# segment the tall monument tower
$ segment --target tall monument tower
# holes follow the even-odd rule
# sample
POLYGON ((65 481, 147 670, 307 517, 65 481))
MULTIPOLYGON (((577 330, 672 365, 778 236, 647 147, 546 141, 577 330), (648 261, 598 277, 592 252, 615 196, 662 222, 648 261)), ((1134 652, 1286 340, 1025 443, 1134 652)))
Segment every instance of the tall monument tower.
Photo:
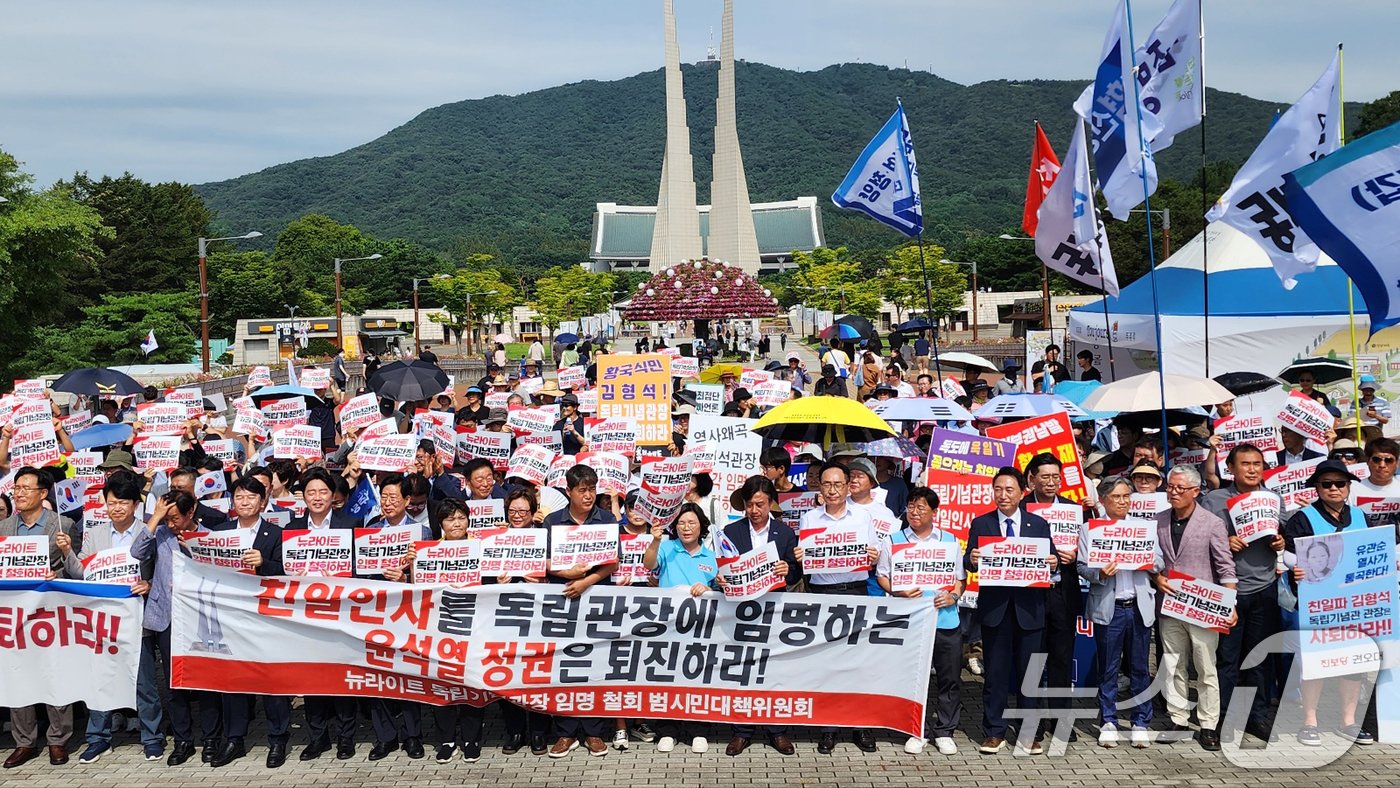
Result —
POLYGON ((733 28, 733 0, 724 0, 714 139, 715 143, 712 165, 711 204, 707 251, 710 258, 724 261, 750 274, 755 274, 759 271, 760 257, 738 136, 735 105, 735 74, 733 28))
POLYGON ((651 271, 662 270, 685 260, 701 258, 702 251, 693 167, 676 28, 673 0, 664 0, 666 112, 666 140, 649 262, 651 271))

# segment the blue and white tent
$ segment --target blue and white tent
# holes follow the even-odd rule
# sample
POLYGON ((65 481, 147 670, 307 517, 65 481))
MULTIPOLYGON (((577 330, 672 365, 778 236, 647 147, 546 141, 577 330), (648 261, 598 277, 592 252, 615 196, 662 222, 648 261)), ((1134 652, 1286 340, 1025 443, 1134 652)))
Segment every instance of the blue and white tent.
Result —
MULTIPOLYGON (((1206 226, 1209 239, 1210 372, 1253 371, 1274 375, 1297 357, 1334 354, 1342 358, 1350 358, 1346 275, 1330 258, 1323 256, 1314 272, 1300 275, 1295 289, 1285 291, 1265 252, 1254 242, 1229 226, 1217 223, 1206 226)), ((1107 334, 1112 331, 1115 378, 1122 378, 1158 369, 1151 280, 1145 275, 1123 289, 1119 298, 1108 298, 1108 321, 1100 299, 1070 311, 1069 335, 1073 353, 1088 347, 1096 353, 1096 366, 1109 377, 1107 334)), ((1203 268, 1204 234, 1196 236, 1157 268, 1158 299, 1162 316, 1164 362, 1159 366, 1165 372, 1199 376, 1205 375, 1205 295, 1203 268)), ((1386 329, 1366 343, 1368 328, 1364 299, 1353 285, 1357 317, 1358 361, 1361 372, 1396 378, 1389 389, 1400 390, 1400 330, 1386 329)))

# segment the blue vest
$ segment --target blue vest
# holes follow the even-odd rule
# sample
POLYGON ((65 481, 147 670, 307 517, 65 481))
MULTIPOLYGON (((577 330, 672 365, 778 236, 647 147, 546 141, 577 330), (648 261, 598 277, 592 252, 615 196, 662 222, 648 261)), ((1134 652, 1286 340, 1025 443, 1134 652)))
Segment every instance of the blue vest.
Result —
POLYGON ((1344 528, 1339 529, 1331 523, 1326 520, 1316 506, 1310 505, 1302 510, 1309 521, 1315 536, 1344 531, 1359 530, 1369 527, 1364 513, 1357 506, 1348 506, 1350 513, 1350 524, 1344 528))
MULTIPOLYGON (((936 628, 940 630, 956 630, 960 627, 959 606, 955 604, 944 608, 937 609, 937 623, 936 628)), ((913 542, 909 537, 907 528, 902 528, 891 534, 890 545, 913 542)), ((950 533, 939 529, 939 542, 950 542, 957 545, 957 538, 950 533)), ((936 596, 938 592, 927 590, 923 590, 922 597, 930 599, 936 596)))

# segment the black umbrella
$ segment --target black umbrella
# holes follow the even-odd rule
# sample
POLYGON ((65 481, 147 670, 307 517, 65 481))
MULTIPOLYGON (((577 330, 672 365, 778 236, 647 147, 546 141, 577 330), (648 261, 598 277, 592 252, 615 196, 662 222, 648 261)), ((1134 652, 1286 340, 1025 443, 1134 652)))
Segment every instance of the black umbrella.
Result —
POLYGON ((84 395, 106 397, 114 397, 143 393, 144 386, 124 373, 109 368, 80 368, 66 373, 52 384, 52 390, 84 395))
POLYGON ((873 323, 869 320, 858 315, 848 314, 834 321, 837 324, 843 324, 849 326, 857 331, 862 338, 869 338, 874 336, 877 332, 873 323))
POLYGON ((929 320, 923 317, 919 317, 906 321, 895 326, 895 331, 902 333, 914 333, 931 330, 935 327, 929 320))
POLYGON ((416 359, 408 362, 397 361, 381 367, 368 382, 369 388, 382 397, 399 401, 417 401, 426 400, 446 390, 449 382, 446 373, 437 366, 416 359))
MULTIPOLYGON (((1146 428, 1160 428, 1162 424, 1162 412, 1158 410, 1141 412, 1121 413, 1113 418, 1114 424, 1134 427, 1140 430, 1146 428)), ((1166 421, 1168 426, 1186 426, 1198 424, 1209 419, 1206 415, 1186 410, 1176 409, 1166 409, 1166 421)))
POLYGON ((1216 376, 1214 380, 1237 397, 1245 396, 1273 389, 1281 385, 1281 381, 1277 378, 1254 372, 1245 371, 1243 372, 1231 372, 1216 376))
POLYGON ((1347 361, 1339 359, 1315 357, 1295 361, 1279 373, 1278 377, 1288 383, 1297 384, 1299 376, 1304 372, 1312 372, 1316 385, 1323 385, 1348 379, 1352 376, 1352 367, 1347 361))

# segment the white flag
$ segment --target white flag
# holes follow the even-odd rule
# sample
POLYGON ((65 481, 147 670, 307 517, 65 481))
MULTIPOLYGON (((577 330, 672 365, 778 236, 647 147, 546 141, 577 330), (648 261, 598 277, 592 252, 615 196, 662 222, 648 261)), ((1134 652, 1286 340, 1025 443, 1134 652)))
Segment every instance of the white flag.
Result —
POLYGON ((1265 250, 1286 289, 1292 289, 1297 275, 1313 271, 1321 253, 1318 247, 1292 219, 1283 193, 1284 175, 1335 151, 1340 144, 1339 51, 1326 71, 1306 93, 1278 119, 1251 156, 1236 175, 1230 187, 1206 215, 1208 222, 1220 221, 1243 232, 1265 250))
POLYGON ((833 202, 840 207, 860 211, 910 237, 921 235, 923 223, 917 166, 907 120, 901 102, 894 113, 866 147, 832 196, 833 202))
MULTIPOLYGON (((1160 152, 1171 145, 1176 134, 1200 124, 1202 119, 1204 87, 1201 80, 1203 59, 1202 25, 1198 0, 1177 0, 1135 53, 1140 96, 1144 111, 1142 118, 1142 134, 1152 152, 1160 152)), ((1074 105, 1077 113, 1087 118, 1092 103, 1094 86, 1089 84, 1074 105)))
POLYGON ((1083 121, 1077 121, 1070 147, 1062 161, 1061 170, 1039 210, 1039 221, 1035 237, 1036 254, 1048 267, 1084 284, 1100 289, 1115 297, 1120 293, 1105 231, 1094 204, 1083 121))
POLYGON ((1126 33, 1126 11, 1124 2, 1120 2, 1112 25, 1106 37, 1089 100, 1082 105, 1083 95, 1074 110, 1090 124, 1091 142, 1099 188, 1104 194, 1110 213, 1120 220, 1127 220, 1131 210, 1143 202, 1145 195, 1155 192, 1157 181, 1155 163, 1149 153, 1145 156, 1139 129, 1140 119, 1148 114, 1138 103, 1138 92, 1130 81, 1132 51, 1126 33))
POLYGON ((148 337, 141 343, 140 348, 145 355, 148 355, 159 347, 153 329, 148 331, 148 337))

